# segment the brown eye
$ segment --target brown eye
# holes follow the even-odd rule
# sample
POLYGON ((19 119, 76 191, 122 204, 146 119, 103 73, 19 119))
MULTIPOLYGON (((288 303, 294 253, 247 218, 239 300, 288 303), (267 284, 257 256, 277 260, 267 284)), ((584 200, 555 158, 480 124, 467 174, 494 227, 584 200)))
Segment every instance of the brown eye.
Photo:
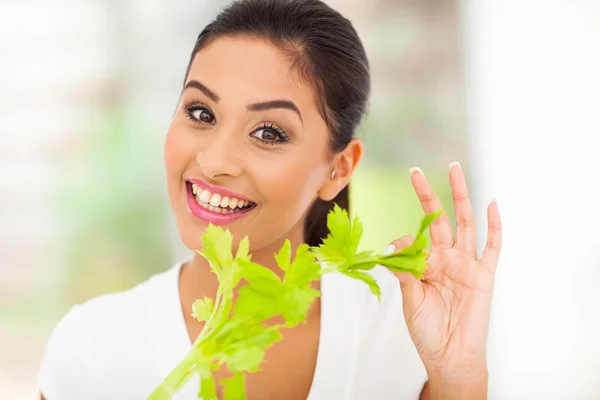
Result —
POLYGON ((250 136, 262 143, 267 144, 276 145, 274 144, 284 143, 289 141, 287 134, 280 128, 276 126, 269 123, 265 123, 252 132, 250 136))
POLYGON ((191 116, 198 121, 209 124, 213 124, 214 122, 214 118, 211 113, 206 110, 202 109, 191 110, 191 116))
POLYGON ((270 130, 266 129, 257 129, 252 135, 258 139, 265 141, 275 141, 279 139, 278 135, 270 130))
POLYGON ((182 106, 186 117, 191 121, 195 123, 212 125, 216 125, 216 120, 212 112, 209 107, 201 103, 197 102, 192 102, 194 103, 189 103, 182 106))

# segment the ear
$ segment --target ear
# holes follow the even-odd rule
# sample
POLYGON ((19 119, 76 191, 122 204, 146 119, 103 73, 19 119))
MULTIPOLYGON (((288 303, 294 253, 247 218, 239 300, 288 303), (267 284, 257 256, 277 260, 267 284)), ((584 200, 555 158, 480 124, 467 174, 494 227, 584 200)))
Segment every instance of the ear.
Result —
POLYGON ((364 151, 362 140, 354 138, 341 153, 336 154, 330 169, 327 172, 324 183, 317 195, 323 200, 328 201, 333 200, 337 195, 349 182, 355 170, 362 158, 364 151), (333 179, 331 179, 332 170, 335 174, 333 179))

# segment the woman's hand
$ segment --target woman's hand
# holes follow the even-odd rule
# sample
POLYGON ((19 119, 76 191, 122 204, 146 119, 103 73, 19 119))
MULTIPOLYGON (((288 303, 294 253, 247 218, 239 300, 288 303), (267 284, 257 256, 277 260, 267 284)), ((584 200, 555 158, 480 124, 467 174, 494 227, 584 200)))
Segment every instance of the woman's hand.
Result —
MULTIPOLYGON (((403 299, 403 312, 410 334, 428 373, 432 399, 445 398, 475 399, 486 398, 487 381, 486 346, 495 272, 501 247, 501 222, 497 204, 493 201, 487 209, 488 223, 487 243, 481 258, 477 256, 475 222, 463 173, 458 163, 451 163, 449 173, 457 224, 457 233, 455 238, 447 214, 443 213, 430 227, 432 249, 428 259, 429 266, 425 271, 423 280, 416 279, 410 274, 398 273, 403 299)), ((439 210, 442 206, 422 172, 416 168, 411 170, 411 180, 424 210, 428 214, 439 210)), ((413 239, 409 237, 404 237, 393 242, 397 249, 408 246, 413 239)))

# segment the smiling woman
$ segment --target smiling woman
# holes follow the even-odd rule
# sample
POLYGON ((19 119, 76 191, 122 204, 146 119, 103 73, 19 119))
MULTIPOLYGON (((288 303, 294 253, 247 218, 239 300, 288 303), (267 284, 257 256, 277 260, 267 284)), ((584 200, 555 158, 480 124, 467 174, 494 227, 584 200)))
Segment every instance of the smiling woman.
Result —
MULTIPOLYGON (((224 226, 233 234, 235 252, 242 238, 249 236, 253 261, 281 274, 273 257, 288 238, 293 249, 304 243, 316 247, 327 235, 327 214, 336 203, 349 210, 348 184, 362 157, 363 145, 354 135, 364 115, 370 89, 369 65, 362 44, 350 22, 319 0, 241 0, 227 8, 199 34, 186 74, 180 101, 165 139, 164 154, 168 193, 181 240, 190 250, 202 249, 201 235, 211 224, 224 226)), ((485 398, 485 344, 494 267, 500 245, 498 207, 491 205, 489 248, 480 262, 475 259, 472 213, 460 165, 452 164, 450 175, 459 221, 458 237, 455 241, 445 212, 432 227, 431 270, 424 281, 390 273, 380 266, 369 272, 382 288, 380 304, 365 285, 341 274, 325 274, 315 287, 323 296, 308 310, 307 323, 285 330, 282 339, 267 350, 262 370, 245 378, 248 399, 407 399, 430 398, 425 381, 431 380, 433 398, 485 398)), ((192 304, 198 298, 216 298, 219 283, 206 259, 196 255, 128 291, 104 296, 73 307, 55 329, 49 341, 39 376, 40 391, 49 399, 145 399, 185 355, 204 327, 193 315, 192 304)), ((442 208, 421 171, 412 171, 413 184, 427 214, 442 208)), ((191 380, 174 398, 182 399, 197 398, 199 381, 191 380)), ((216 381, 229 377, 227 370, 215 371, 216 381)), ((410 245, 409 237, 396 240, 395 247, 410 245)))
POLYGON ((355 141, 338 154, 329 149, 329 129, 319 110, 317 96, 310 83, 300 79, 296 70, 290 68, 288 56, 267 40, 249 36, 237 37, 230 35, 203 41, 190 65, 179 108, 169 130, 165 146, 167 181, 171 203, 177 219, 180 235, 188 248, 201 247, 199 234, 210 223, 229 222, 228 227, 236 237, 251 236, 255 258, 266 247, 269 257, 281 244, 283 239, 292 237, 304 242, 304 215, 318 196, 331 201, 348 180, 362 153, 360 142, 355 141), (231 198, 249 200, 248 208, 223 217, 220 201, 231 198), (204 190, 194 198, 184 183, 194 180, 204 190), (326 179, 332 170, 339 170, 337 180, 326 179), (218 207, 209 211, 196 205, 218 207), (230 196, 225 195, 225 189, 231 191, 230 196))

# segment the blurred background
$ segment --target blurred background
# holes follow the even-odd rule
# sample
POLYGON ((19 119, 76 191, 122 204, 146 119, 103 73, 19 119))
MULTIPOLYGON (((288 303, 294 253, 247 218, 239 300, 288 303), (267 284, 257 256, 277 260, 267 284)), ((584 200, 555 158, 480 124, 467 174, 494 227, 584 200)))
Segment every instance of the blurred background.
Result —
MULTIPOLYGON (((480 246, 485 242, 485 208, 492 197, 497 197, 505 224, 505 245, 498 273, 489 345, 490 399, 599 399, 600 384, 596 374, 600 366, 600 254, 597 203, 600 193, 599 120, 597 110, 600 98, 600 3, 596 0, 332 0, 327 2, 353 21, 365 45, 372 65, 373 93, 369 114, 360 134, 368 150, 352 187, 353 207, 366 226, 362 247, 383 250, 391 239, 415 231, 423 214, 410 185, 408 167, 421 166, 447 208, 453 209, 447 179, 447 163, 458 159, 467 175, 479 224, 480 246)), ((37 398, 36 374, 48 334, 70 306, 99 295, 132 287, 187 255, 177 235, 167 199, 163 172, 162 143, 179 95, 184 74, 196 36, 228 1, 204 0, 140 1, 63 0, 19 2, 2 0, 0 12, 0 400, 37 398)))

